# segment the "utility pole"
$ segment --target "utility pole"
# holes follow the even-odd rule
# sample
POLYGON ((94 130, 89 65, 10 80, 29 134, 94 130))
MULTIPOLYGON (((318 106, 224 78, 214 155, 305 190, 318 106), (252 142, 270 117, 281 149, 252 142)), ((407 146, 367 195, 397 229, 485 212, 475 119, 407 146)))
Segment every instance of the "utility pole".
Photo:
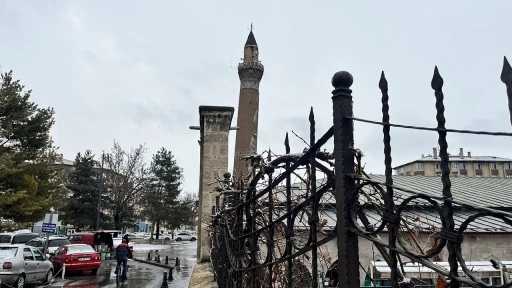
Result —
POLYGON ((101 198, 104 188, 104 183, 103 178, 104 158, 105 156, 103 151, 102 154, 101 166, 100 177, 100 189, 98 193, 98 207, 97 211, 96 228, 97 232, 100 228, 100 224, 101 208, 101 198))

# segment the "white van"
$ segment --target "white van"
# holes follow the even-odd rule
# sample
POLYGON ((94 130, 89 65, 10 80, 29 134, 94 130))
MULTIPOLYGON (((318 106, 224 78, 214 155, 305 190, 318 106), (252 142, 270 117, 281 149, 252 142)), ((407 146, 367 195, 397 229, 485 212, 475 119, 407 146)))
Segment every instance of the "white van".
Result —
POLYGON ((0 244, 24 244, 33 239, 39 237, 39 233, 34 233, 29 230, 19 230, 21 231, 17 231, 9 233, 0 233, 0 244))

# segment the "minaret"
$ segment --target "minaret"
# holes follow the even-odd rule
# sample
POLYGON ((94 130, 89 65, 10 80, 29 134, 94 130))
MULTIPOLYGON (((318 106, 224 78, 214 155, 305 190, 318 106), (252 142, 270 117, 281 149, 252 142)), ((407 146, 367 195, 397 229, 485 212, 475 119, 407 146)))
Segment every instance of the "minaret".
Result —
POLYGON ((257 152, 258 117, 259 107, 259 85, 263 75, 264 68, 258 59, 258 47, 252 29, 252 24, 251 29, 244 47, 244 55, 243 62, 238 65, 238 72, 240 80, 240 89, 238 110, 237 123, 238 130, 236 136, 235 155, 233 173, 234 177, 247 176, 250 171, 250 163, 240 158, 258 153, 257 152))

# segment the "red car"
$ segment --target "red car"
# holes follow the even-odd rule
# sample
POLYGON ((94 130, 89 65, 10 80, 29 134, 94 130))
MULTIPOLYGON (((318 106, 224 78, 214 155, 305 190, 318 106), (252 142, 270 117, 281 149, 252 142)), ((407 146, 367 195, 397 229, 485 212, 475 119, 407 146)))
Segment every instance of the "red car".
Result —
POLYGON ((64 245, 60 247, 51 255, 49 259, 52 263, 56 272, 60 271, 61 268, 65 265, 65 271, 76 271, 91 270, 92 274, 95 275, 101 265, 101 258, 100 254, 94 250, 92 246, 85 244, 70 244, 68 245, 64 245))

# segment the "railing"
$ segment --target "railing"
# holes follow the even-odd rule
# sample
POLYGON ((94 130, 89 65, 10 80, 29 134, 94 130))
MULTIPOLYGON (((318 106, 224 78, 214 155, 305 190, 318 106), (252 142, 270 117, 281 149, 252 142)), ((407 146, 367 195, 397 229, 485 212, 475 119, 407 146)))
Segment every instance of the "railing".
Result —
MULTIPOLYGON (((244 179, 232 179, 228 173, 219 183, 217 201, 211 225, 212 248, 211 258, 219 287, 320 287, 326 280, 340 287, 360 287, 360 273, 367 278, 371 273, 360 262, 359 240, 369 241, 378 250, 373 253, 381 256, 390 268, 390 278, 394 287, 408 286, 404 260, 417 262, 436 272, 449 287, 490 287, 479 280, 467 267, 461 253, 461 247, 465 231, 472 222, 484 217, 496 218, 512 226, 512 214, 487 207, 480 207, 452 195, 447 138, 447 133, 457 133, 496 136, 512 136, 510 132, 471 131, 445 128, 443 81, 436 66, 432 82, 436 103, 437 127, 423 127, 390 123, 388 85, 383 72, 379 84, 382 95, 382 122, 353 117, 352 90, 352 76, 347 72, 338 72, 333 77, 333 126, 317 140, 315 132, 315 117, 312 109, 309 117, 310 127, 309 148, 298 154, 291 154, 288 133, 285 139, 285 152, 280 156, 270 151, 248 157, 253 167, 251 175, 244 179), (430 131, 438 133, 442 189, 436 195, 395 186, 393 182, 390 127, 430 131), (379 181, 366 174, 361 164, 362 153, 354 145, 354 121, 383 126, 385 178, 379 181), (411 207, 437 213, 440 220, 440 225, 419 229, 412 227, 420 219, 412 220, 407 214, 411 207), (448 254, 449 269, 445 269, 430 262, 444 252, 448 254), (466 209, 470 215, 456 227, 453 212, 458 209, 466 209), (331 138, 334 144, 333 154, 325 150, 331 138), (425 247, 421 242, 424 235, 429 236, 425 242, 432 246, 425 247), (318 271, 330 271, 329 277, 318 271), (459 265, 464 272, 459 274, 459 265)), ((512 69, 505 58, 501 79, 506 85, 512 124, 512 69)), ((498 287, 512 287, 511 283, 498 287)))

